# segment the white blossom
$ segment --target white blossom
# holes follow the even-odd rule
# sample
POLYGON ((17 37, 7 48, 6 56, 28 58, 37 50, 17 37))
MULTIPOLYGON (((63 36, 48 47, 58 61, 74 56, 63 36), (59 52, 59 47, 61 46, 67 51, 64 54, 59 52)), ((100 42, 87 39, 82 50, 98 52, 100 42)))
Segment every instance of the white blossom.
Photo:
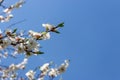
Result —
POLYGON ((29 35, 36 39, 37 39, 41 38, 42 34, 31 30, 29 30, 29 35))
POLYGON ((3 56, 3 58, 7 58, 8 56, 8 52, 5 52, 3 56))
POLYGON ((0 15, 0 20, 1 22, 5 22, 4 17, 5 16, 0 15))
POLYGON ((12 11, 14 7, 13 6, 12 4, 11 6, 3 10, 3 12, 7 13, 5 14, 10 14, 12 11))
POLYGON ((7 22, 12 18, 14 17, 12 16, 14 15, 10 14, 6 16, 4 20, 6 22, 7 22))
POLYGON ((50 63, 46 63, 40 67, 40 70, 43 71, 43 72, 48 70, 50 65, 50 63))
POLYGON ((26 74, 26 76, 27 76, 29 80, 33 80, 34 78, 35 72, 33 70, 29 70, 26 74))
POLYGON ((39 45, 38 44, 33 38, 30 38, 26 43, 27 45, 25 46, 29 49, 27 50, 32 50, 34 48, 38 48, 39 45))
POLYGON ((65 60, 64 63, 62 63, 58 69, 58 74, 60 74, 64 72, 65 72, 69 65, 69 60, 65 60))
POLYGON ((25 52, 23 43, 21 43, 16 46, 17 52, 18 53, 24 53, 25 52))
POLYGON ((15 66, 20 69, 24 69, 26 64, 27 64, 28 60, 28 58, 24 58, 23 62, 22 62, 15 66))
POLYGON ((8 47, 11 43, 11 41, 7 38, 6 38, 2 40, 2 44, 0 44, 0 49, 3 49, 8 47))
POLYGON ((9 70, 3 70, 2 73, 3 71, 2 78, 7 78, 9 73, 9 70))
MULTIPOLYGON (((0 68, 0 80, 23 80, 26 78, 21 77, 21 74, 16 74, 20 71, 18 70, 24 70, 26 67, 27 62, 28 64, 28 56, 32 54, 37 55, 42 53, 39 49, 41 45, 38 42, 38 40, 45 40, 50 39, 50 32, 54 32, 58 33, 56 29, 60 26, 63 26, 60 24, 57 26, 56 26, 49 24, 42 24, 42 25, 46 30, 41 32, 37 32, 32 30, 29 30, 29 32, 28 36, 24 35, 22 32, 18 33, 18 31, 16 32, 17 29, 11 30, 13 29, 6 29, 6 30, 2 32, 0 28, 0 58, 2 60, 1 58, 5 58, 12 57, 12 58, 14 57, 15 59, 19 57, 15 56, 18 55, 21 53, 25 54, 24 58, 22 62, 18 63, 17 64, 13 63, 7 66, 3 64, 3 67, 1 63, 0 68), (9 51, 6 51, 7 50, 9 51), (13 54, 10 54, 11 53, 13 54)), ((41 72, 37 74, 40 76, 36 77, 35 76, 36 72, 36 68, 35 70, 30 70, 25 74, 29 80, 44 80, 45 77, 48 76, 51 78, 57 77, 57 76, 66 71, 66 70, 69 65, 69 60, 65 60, 59 67, 52 68, 51 63, 52 65, 52 62, 43 64, 39 69, 40 71, 41 72)), ((25 1, 24 0, 20 0, 14 4, 5 6, 7 5, 2 4, 4 0, 0 0, 1 6, 3 10, 2 11, 0 17, 0 22, 6 22, 10 21, 11 17, 12 19, 13 17, 12 11, 18 8, 22 7, 25 1)), ((11 25, 7 27, 10 28, 19 22, 15 23, 11 25)), ((38 67, 37 68, 38 70, 38 67)))
POLYGON ((15 8, 19 8, 23 6, 22 5, 24 2, 24 0, 21 0, 12 6, 15 8))
POLYGON ((43 24, 41 25, 47 29, 45 30, 51 30, 55 27, 53 25, 49 24, 43 24))
POLYGON ((15 80, 17 76, 17 74, 16 73, 12 73, 10 77, 10 80, 15 80))
POLYGON ((44 65, 40 67, 41 73, 41 77, 44 77, 46 74, 47 76, 47 74, 50 69, 49 66, 51 65, 49 63, 45 63, 44 65))
POLYGON ((12 71, 16 70, 17 68, 15 64, 11 64, 9 67, 9 70, 12 71))
POLYGON ((12 30, 10 29, 6 29, 5 32, 5 34, 11 34, 12 32, 12 30))
POLYGON ((50 77, 57 77, 58 73, 57 68, 51 68, 48 74, 50 77))
POLYGON ((42 35, 44 36, 42 38, 43 40, 50 39, 50 33, 48 32, 42 35))

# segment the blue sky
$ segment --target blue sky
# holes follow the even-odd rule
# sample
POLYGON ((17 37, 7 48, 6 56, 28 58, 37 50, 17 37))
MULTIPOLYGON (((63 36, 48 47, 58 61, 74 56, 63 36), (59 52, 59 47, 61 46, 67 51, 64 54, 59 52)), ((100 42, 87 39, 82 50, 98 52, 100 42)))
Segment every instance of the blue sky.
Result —
POLYGON ((38 57, 31 57, 29 69, 39 64, 44 64, 42 63, 48 62, 52 60, 59 64, 65 59, 69 59, 71 60, 70 65, 68 69, 63 75, 64 80, 120 80, 120 0, 27 0, 25 5, 20 9, 14 11, 13 14, 16 16, 8 23, 1 23, 0 26, 2 26, 6 27, 6 25, 11 25, 9 24, 25 19, 27 20, 23 23, 17 25, 14 27, 19 27, 19 29, 29 30, 30 29, 37 31, 40 31, 44 29, 41 26, 42 23, 46 23, 57 24, 64 21, 66 26, 62 29, 60 29, 61 34, 60 35, 52 34, 52 36, 50 40, 46 41, 41 41, 41 44, 43 48, 41 50, 45 52, 45 54, 38 57))

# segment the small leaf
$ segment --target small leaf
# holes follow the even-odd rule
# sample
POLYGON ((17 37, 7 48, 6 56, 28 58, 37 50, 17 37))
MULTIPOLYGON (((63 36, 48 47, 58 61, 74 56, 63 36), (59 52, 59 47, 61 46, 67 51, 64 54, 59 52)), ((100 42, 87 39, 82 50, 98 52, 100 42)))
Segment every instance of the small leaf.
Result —
POLYGON ((54 32, 58 34, 60 34, 60 32, 56 30, 54 32))
POLYGON ((18 30, 16 29, 18 28, 14 29, 12 33, 14 33, 18 30))
POLYGON ((56 26, 60 27, 63 27, 64 26, 64 22, 61 23, 56 26))
POLYGON ((39 52, 35 52, 35 54, 44 54, 44 52, 38 51, 39 52))

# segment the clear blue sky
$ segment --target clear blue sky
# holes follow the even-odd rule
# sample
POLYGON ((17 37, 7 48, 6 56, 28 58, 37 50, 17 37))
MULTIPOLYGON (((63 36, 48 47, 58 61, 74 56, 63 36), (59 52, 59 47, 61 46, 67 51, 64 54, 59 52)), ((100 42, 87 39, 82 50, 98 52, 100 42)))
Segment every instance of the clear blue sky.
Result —
MULTIPOLYGON (((51 40, 46 41, 42 41, 41 44, 43 48, 41 50, 45 52, 45 54, 38 57, 31 57, 30 64, 29 69, 36 65, 41 64, 48 62, 52 60, 59 64, 65 59, 69 59, 71 60, 70 65, 68 69, 63 75, 64 80, 120 80, 120 0, 26 0, 26 4, 20 9, 13 12, 15 16, 7 25, 8 25, 15 22, 15 21, 19 21, 24 19, 28 20, 23 23, 16 25, 21 29, 25 29, 27 30, 32 29, 36 31, 44 30, 41 26, 42 23, 48 23, 57 24, 63 21, 65 22, 65 27, 59 31, 62 33, 60 35, 52 34, 51 40)), ((1 26, 5 25, 4 23, 0 25, 1 26)))

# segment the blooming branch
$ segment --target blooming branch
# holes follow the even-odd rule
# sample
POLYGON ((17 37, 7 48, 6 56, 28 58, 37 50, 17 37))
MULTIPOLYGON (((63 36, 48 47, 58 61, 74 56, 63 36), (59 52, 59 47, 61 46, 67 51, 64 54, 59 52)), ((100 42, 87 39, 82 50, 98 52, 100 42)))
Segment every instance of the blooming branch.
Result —
MULTIPOLYGON (((38 32, 31 30, 28 31, 28 34, 24 34, 24 33, 19 31, 18 28, 12 29, 10 29, 10 26, 12 26, 11 24, 8 28, 3 31, 0 28, 0 59, 5 58, 11 57, 17 59, 20 54, 24 55, 23 61, 19 63, 10 63, 12 64, 5 66, 7 65, 0 65, 0 80, 44 80, 45 78, 46 77, 50 77, 48 78, 53 80, 56 77, 60 75, 66 71, 69 65, 70 60, 66 60, 58 67, 53 67, 53 62, 46 63, 41 66, 36 67, 33 71, 32 69, 25 73, 23 74, 27 77, 26 78, 21 76, 19 72, 19 70, 23 70, 27 68, 28 61, 31 56, 35 55, 37 56, 44 53, 45 52, 42 52, 40 48, 41 48, 40 41, 43 40, 49 40, 51 37, 51 33, 60 33, 59 30, 60 27, 61 29, 64 25, 64 22, 63 22, 56 25, 49 24, 47 23, 42 25, 45 29, 44 31, 40 31, 38 32), (11 50, 11 54, 10 52, 11 50), (28 36, 25 36, 26 35, 28 36)), ((24 0, 20 0, 14 4, 13 4, 8 7, 4 6, 3 4, 4 0, 0 0, 0 5, 3 9, 3 11, 1 15, 0 16, 0 22, 8 22, 13 16, 12 11, 15 9, 21 8, 25 2, 24 0)), ((12 24, 14 25, 16 24, 12 24)))

